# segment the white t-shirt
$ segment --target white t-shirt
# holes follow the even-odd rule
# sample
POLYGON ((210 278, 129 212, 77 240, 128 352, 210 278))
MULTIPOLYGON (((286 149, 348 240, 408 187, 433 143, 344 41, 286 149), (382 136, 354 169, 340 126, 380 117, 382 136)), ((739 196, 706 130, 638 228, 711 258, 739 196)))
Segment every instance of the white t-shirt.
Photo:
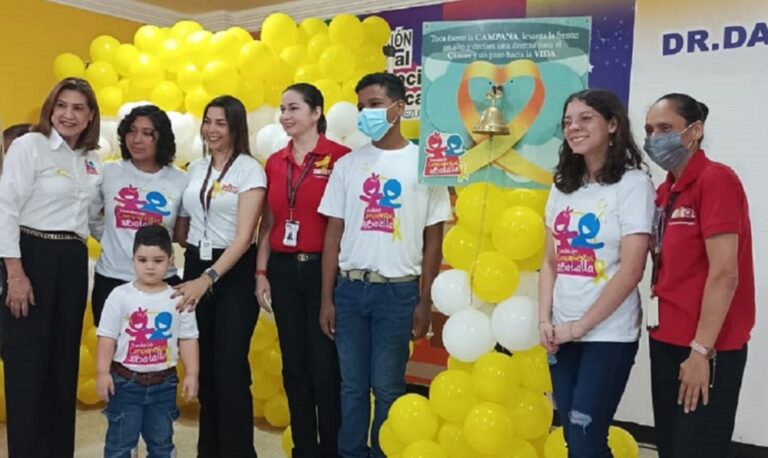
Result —
POLYGON ((221 174, 220 170, 213 169, 209 178, 204 195, 214 186, 207 216, 207 222, 200 198, 200 192, 206 177, 211 159, 207 156, 192 163, 188 169, 189 177, 189 183, 183 195, 183 206, 182 215, 191 217, 187 242, 197 247, 205 235, 212 242, 213 248, 224 249, 228 247, 234 239, 236 230, 238 199, 239 194, 256 188, 267 188, 267 179, 263 168, 255 158, 241 153, 235 159, 220 184, 216 181, 221 174))
POLYGON ((117 341, 117 345, 113 360, 136 372, 156 372, 175 366, 178 360, 178 339, 197 339, 198 333, 195 312, 179 313, 176 309, 177 299, 171 299, 174 290, 169 286, 163 291, 156 293, 146 293, 137 289, 132 281, 114 289, 107 298, 97 332, 98 336, 108 337, 117 341))
POLYGON ((343 219, 345 224, 339 255, 339 266, 341 270, 360 269, 371 270, 390 278, 411 275, 420 275, 423 252, 423 231, 425 227, 449 220, 451 216, 451 206, 447 188, 425 186, 418 183, 418 147, 410 142, 406 147, 398 150, 381 150, 370 144, 355 150, 338 160, 321 201, 318 211, 324 215, 343 219))
MULTIPOLYGON (((553 302, 553 321, 556 325, 580 319, 599 297, 608 282, 618 270, 620 265, 620 243, 623 236, 640 233, 651 233, 654 204, 654 189, 650 178, 644 171, 629 169, 618 183, 607 185, 591 183, 570 194, 564 194, 553 186, 546 207, 546 223, 552 232, 556 251, 556 277, 553 302)), ((639 292, 635 288, 618 308, 606 319, 593 328, 581 341, 633 342, 639 338, 641 315, 639 292)))
MULTIPOLYGON (((187 186, 188 178, 186 173, 172 165, 167 166, 155 173, 147 173, 138 169, 128 160, 106 163, 103 172, 104 179, 101 186, 101 195, 104 202, 104 229, 101 238, 102 252, 94 270, 101 275, 126 281, 133 280, 135 276, 131 260, 135 233, 142 226, 153 224, 163 224, 171 234, 181 205, 182 195, 187 186)), ((176 275, 176 268, 172 266, 169 270, 166 278, 176 275)))

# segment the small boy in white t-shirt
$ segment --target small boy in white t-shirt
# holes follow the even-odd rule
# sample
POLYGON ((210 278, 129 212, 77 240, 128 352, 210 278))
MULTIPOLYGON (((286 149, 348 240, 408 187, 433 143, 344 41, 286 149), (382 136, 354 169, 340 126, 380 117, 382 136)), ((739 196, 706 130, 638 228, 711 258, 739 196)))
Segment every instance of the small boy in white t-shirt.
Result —
POLYGON ((191 312, 180 313, 176 308, 177 301, 171 298, 174 290, 163 280, 171 264, 172 247, 168 230, 158 224, 141 227, 135 234, 133 262, 136 279, 113 290, 106 301, 98 329, 97 374, 97 393, 107 404, 104 411, 108 424, 104 453, 105 457, 128 457, 142 435, 150 457, 170 457, 175 455, 173 441, 173 422, 179 414, 176 402, 177 384, 176 365, 179 354, 183 362, 186 374, 182 383, 182 391, 188 400, 196 397, 198 390, 198 332, 195 314, 191 312))

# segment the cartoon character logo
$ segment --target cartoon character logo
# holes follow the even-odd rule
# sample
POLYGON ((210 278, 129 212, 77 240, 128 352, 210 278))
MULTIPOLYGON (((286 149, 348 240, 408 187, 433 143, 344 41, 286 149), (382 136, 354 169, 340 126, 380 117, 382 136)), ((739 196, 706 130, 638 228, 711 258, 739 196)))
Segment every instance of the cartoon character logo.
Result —
POLYGON ((145 205, 140 209, 145 212, 160 214, 166 217, 172 213, 161 209, 168 204, 166 197, 160 193, 156 191, 152 191, 147 194, 146 198, 147 200, 145 205))
POLYGON ((151 328, 148 328, 148 321, 147 310, 139 307, 136 311, 132 312, 128 322, 128 326, 125 330, 126 334, 132 336, 134 342, 140 343, 148 341, 148 335, 152 334, 155 330, 151 328))
POLYGON ((395 214, 395 210, 401 208, 402 204, 396 201, 401 197, 403 191, 401 183, 395 179, 385 179, 376 173, 372 173, 362 184, 362 193, 359 197, 366 205, 361 230, 366 231, 375 231, 388 233, 392 233, 394 239, 399 239, 400 235, 398 229, 399 225, 395 214), (382 187, 382 180, 384 183, 382 187))
POLYGON ((427 176, 463 177, 462 166, 460 158, 465 152, 463 138, 458 134, 446 134, 438 131, 434 131, 427 136, 424 151, 427 156, 426 158, 424 175, 427 176))
POLYGON ((380 176, 374 173, 363 182, 363 194, 359 196, 361 200, 367 203, 369 208, 378 206, 379 201, 383 195, 380 191, 381 185, 379 180, 380 176))
POLYGON ((135 230, 143 226, 153 224, 162 224, 163 216, 169 216, 171 212, 164 209, 168 204, 168 199, 161 193, 157 191, 151 191, 147 193, 145 199, 141 199, 141 194, 139 189, 130 185, 119 190, 117 196, 113 198, 117 203, 114 210, 115 214, 115 223, 117 228, 135 230))
POLYGON ((571 246, 576 248, 597 249, 603 248, 604 244, 603 242, 593 243, 589 241, 597 236, 600 230, 600 221, 594 213, 587 213, 581 217, 578 223, 578 234, 571 242, 571 246))
POLYGON ((462 156, 465 152, 463 138, 457 134, 452 134, 447 138, 446 143, 447 147, 446 152, 446 156, 452 157, 453 156, 462 156))
POLYGON ((434 131, 427 138, 427 143, 425 151, 430 157, 437 158, 443 158, 448 147, 444 146, 442 137, 440 132, 434 131))
POLYGON ((575 237, 579 234, 574 231, 569 231, 568 229, 570 225, 571 216, 573 211, 570 207, 566 207, 566 209, 560 212, 556 217, 553 224, 552 232, 554 237, 558 242, 558 248, 570 248, 569 240, 575 237))
MULTIPOLYGON (((576 231, 569 230, 572 218, 577 212, 568 207, 557 214, 552 225, 552 236, 557 241, 556 252, 556 265, 558 274, 593 278, 595 283, 608 278, 605 273, 605 262, 597 258, 596 251, 604 247, 605 243, 596 241, 601 229, 600 217, 594 213, 585 213, 579 218, 576 231)), ((601 209, 600 214, 605 208, 605 201, 600 202, 601 209)))
POLYGON ((172 315, 167 312, 161 312, 154 319, 155 328, 149 327, 149 315, 147 309, 140 307, 131 313, 127 322, 127 326, 124 330, 127 335, 131 336, 123 363, 134 365, 151 365, 168 362, 168 340, 171 336, 172 315))
POLYGON ((91 160, 86 159, 85 162, 85 168, 86 174, 91 175, 99 175, 98 170, 95 163, 91 160))
POLYGON ((155 330, 152 334, 149 339, 154 341, 157 340, 169 340, 172 336, 171 332, 172 322, 172 317, 171 313, 165 311, 158 314, 155 318, 154 322, 155 330))
POLYGON ((139 205, 142 205, 146 203, 146 201, 140 200, 140 194, 138 189, 130 185, 127 187, 123 188, 118 191, 118 196, 113 199, 119 203, 121 208, 125 210, 139 210, 139 205))

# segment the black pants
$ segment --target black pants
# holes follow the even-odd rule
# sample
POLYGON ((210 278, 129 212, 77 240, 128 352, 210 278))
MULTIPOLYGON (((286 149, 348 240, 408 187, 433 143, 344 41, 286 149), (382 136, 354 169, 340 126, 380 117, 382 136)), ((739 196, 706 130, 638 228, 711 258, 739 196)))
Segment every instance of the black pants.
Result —
POLYGON ((294 447, 293 458, 322 458, 338 457, 337 440, 341 420, 340 399, 340 379, 337 352, 333 341, 322 333, 319 324, 319 316, 321 292, 321 260, 300 262, 292 255, 272 253, 268 265, 268 278, 270 282, 273 309, 275 316, 282 355, 284 387, 288 398, 294 447))
POLYGON ((718 352, 714 374, 714 386, 709 390, 709 405, 703 406, 700 401, 695 411, 686 414, 677 402, 679 387, 678 377, 681 363, 687 359, 690 354, 690 348, 667 344, 650 339, 650 348, 653 406, 659 458, 726 458, 732 456, 731 442, 739 396, 747 355, 747 345, 740 350, 718 352))
POLYGON ((65 240, 46 240, 21 233, 20 244, 23 268, 32 285, 36 305, 29 307, 29 316, 17 319, 11 315, 3 294, 0 316, 4 325, 4 344, 2 354, 5 366, 5 394, 7 414, 8 449, 10 458, 72 457, 74 452, 76 395, 79 365, 79 352, 83 319, 87 296, 88 259, 86 246, 79 241, 65 240))
MULTIPOLYGON (((115 278, 107 277, 94 272, 94 284, 91 296, 91 305, 94 321, 94 325, 98 327, 105 302, 110 293, 117 287, 127 283, 125 280, 115 278)), ((182 279, 175 275, 165 280, 169 285, 174 286, 180 284, 182 279)))
MULTIPOLYGON (((252 246, 231 269, 219 279, 211 292, 202 298, 196 310, 199 333, 200 363, 199 388, 200 412, 198 446, 198 458, 253 458, 257 456, 254 448, 252 395, 250 391, 251 375, 248 357, 250 342, 260 310, 255 297, 255 267, 256 249, 252 246)), ((204 270, 212 265, 213 261, 200 261, 198 248, 190 246, 186 249, 184 276, 185 281, 199 277, 204 270)), ((214 261, 224 250, 214 250, 214 261)))

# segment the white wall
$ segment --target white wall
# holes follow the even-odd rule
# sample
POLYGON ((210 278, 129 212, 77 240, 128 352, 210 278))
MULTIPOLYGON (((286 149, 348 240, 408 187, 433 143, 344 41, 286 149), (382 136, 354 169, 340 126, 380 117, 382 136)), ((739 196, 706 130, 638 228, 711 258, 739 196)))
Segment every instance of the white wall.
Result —
MULTIPOLYGON (((641 146, 645 112, 656 98, 670 91, 687 93, 707 104, 710 109, 703 146, 710 158, 730 165, 743 181, 750 203, 758 311, 757 324, 753 332, 741 395, 734 438, 738 442, 768 446, 764 414, 768 409, 768 317, 760 311, 768 296, 768 270, 761 261, 768 259, 768 113, 768 27, 764 36, 760 33, 768 18, 768 2, 751 0, 679 0, 675 1, 637 0, 632 79, 629 109, 634 132, 641 146), (708 45, 718 43, 717 50, 687 52, 687 47, 677 54, 662 56, 662 34, 679 33, 686 37, 691 30, 704 30, 709 34, 708 45), (754 45, 725 49, 724 29, 728 26, 743 27, 747 32, 747 40, 757 27, 754 45)), ((652 425, 647 335, 644 335, 636 365, 617 415, 618 419, 652 425)), ((658 185, 664 175, 654 165, 654 179, 658 185)), ((649 293, 646 277, 642 290, 643 297, 647 300, 649 293)))

